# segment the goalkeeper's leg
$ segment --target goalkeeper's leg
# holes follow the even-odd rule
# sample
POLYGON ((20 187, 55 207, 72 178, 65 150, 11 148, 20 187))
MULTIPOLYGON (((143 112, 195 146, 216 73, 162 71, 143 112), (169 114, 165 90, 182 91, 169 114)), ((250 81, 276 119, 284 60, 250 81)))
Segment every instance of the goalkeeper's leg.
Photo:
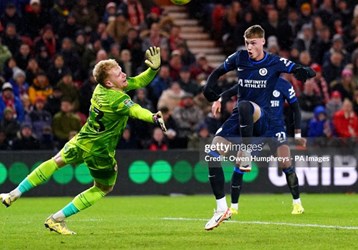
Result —
POLYGON ((42 163, 25 178, 15 189, 8 193, 4 193, 0 194, 0 198, 2 203, 7 207, 11 206, 22 194, 41 184, 47 182, 56 170, 65 165, 58 153, 55 157, 48 160, 42 163))

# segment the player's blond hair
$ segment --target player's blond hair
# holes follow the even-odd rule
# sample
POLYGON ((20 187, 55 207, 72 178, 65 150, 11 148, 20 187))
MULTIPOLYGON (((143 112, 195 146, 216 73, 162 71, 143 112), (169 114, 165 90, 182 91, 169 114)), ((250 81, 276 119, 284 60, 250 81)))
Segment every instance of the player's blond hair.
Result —
POLYGON ((104 86, 106 85, 104 83, 107 78, 108 78, 109 74, 108 72, 113 68, 114 68, 119 66, 117 62, 113 59, 108 59, 106 60, 102 60, 95 65, 92 73, 94 78, 96 82, 104 86))
POLYGON ((264 38, 265 36, 265 32, 263 28, 259 25, 253 25, 246 29, 244 33, 244 38, 247 39, 260 38, 264 38))

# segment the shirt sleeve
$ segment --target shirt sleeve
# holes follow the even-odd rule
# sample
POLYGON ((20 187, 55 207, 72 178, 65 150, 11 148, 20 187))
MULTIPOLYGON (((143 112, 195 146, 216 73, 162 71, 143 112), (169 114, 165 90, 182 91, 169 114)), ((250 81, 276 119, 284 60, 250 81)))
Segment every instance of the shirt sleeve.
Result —
POLYGON ((135 103, 129 109, 129 116, 132 118, 138 119, 149 123, 154 123, 153 118, 153 113, 150 111, 141 107, 140 105, 135 103))
POLYGON ((148 85, 155 77, 158 71, 159 70, 153 70, 150 68, 147 69, 147 70, 138 75, 134 77, 128 77, 127 79, 128 85, 125 89, 125 91, 127 91, 135 89, 142 88, 148 85))

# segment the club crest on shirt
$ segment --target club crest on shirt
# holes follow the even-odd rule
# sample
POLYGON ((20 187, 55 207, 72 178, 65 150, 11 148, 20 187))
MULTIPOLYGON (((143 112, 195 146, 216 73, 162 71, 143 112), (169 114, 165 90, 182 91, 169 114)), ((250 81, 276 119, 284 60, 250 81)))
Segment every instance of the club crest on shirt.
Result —
POLYGON ((276 90, 273 91, 273 96, 277 98, 278 97, 280 96, 280 92, 276 90))
POLYGON ((260 70, 259 68, 259 73, 261 76, 265 76, 268 72, 266 68, 261 68, 260 70))
POLYGON ((127 99, 123 102, 125 106, 129 108, 134 105, 134 103, 131 99, 127 99))

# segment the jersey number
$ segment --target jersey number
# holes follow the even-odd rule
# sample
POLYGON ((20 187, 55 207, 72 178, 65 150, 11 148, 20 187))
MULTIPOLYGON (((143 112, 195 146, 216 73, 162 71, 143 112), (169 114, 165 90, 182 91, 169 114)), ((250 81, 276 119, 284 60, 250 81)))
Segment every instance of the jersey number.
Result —
POLYGON ((98 132, 101 132, 105 130, 105 127, 101 120, 101 119, 104 115, 104 111, 103 113, 102 111, 97 109, 98 108, 94 108, 94 112, 96 113, 95 121, 98 123, 99 127, 98 132))
POLYGON ((274 135, 277 137, 277 141, 282 142, 284 142, 286 139, 286 133, 284 132, 279 132, 274 135))

